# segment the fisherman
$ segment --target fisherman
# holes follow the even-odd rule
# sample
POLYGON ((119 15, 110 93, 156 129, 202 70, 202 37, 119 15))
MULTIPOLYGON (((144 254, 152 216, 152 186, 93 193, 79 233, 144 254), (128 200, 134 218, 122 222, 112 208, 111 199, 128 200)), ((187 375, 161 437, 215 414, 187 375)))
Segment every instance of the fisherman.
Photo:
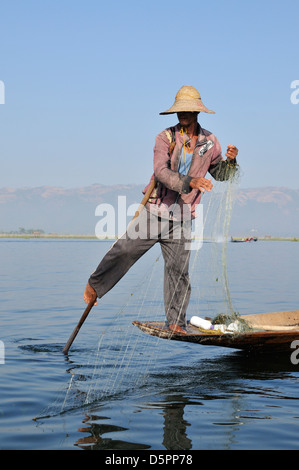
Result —
POLYGON ((214 134, 202 128, 198 122, 198 113, 215 113, 204 106, 198 91, 193 86, 183 86, 177 93, 173 106, 160 115, 177 114, 178 124, 161 132, 156 138, 154 149, 154 173, 148 186, 144 190, 145 194, 153 179, 156 184, 145 207, 134 224, 130 225, 125 234, 113 244, 89 279, 84 292, 84 300, 87 304, 94 299, 101 298, 118 282, 136 261, 154 245, 159 241, 164 259, 164 298, 165 310, 169 331, 186 334, 186 312, 190 297, 191 289, 188 271, 190 254, 191 222, 196 216, 195 210, 200 201, 202 193, 211 191, 213 186, 211 178, 205 178, 208 172, 216 180, 222 181, 227 180, 237 171, 236 157, 239 149, 232 145, 227 146, 226 160, 222 157, 220 144, 214 134))

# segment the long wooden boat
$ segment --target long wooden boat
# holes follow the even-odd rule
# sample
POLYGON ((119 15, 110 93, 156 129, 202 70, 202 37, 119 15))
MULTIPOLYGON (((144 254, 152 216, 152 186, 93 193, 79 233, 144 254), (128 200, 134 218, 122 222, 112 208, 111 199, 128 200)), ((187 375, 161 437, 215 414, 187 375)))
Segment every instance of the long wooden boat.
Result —
POLYGON ((290 352, 299 347, 299 310, 291 311, 277 312, 239 316, 246 321, 249 328, 245 332, 227 333, 220 333, 215 330, 205 331, 189 324, 187 325, 186 334, 180 333, 174 333, 169 330, 165 322, 156 322, 152 321, 144 322, 135 321, 132 323, 145 333, 166 339, 178 341, 182 341, 204 345, 217 346, 264 353, 269 352, 290 352), (292 343, 297 340, 298 343, 292 343))
POLYGON ((257 237, 244 238, 240 239, 231 237, 231 242, 238 243, 249 242, 253 242, 251 241, 255 242, 259 240, 258 239, 257 237))

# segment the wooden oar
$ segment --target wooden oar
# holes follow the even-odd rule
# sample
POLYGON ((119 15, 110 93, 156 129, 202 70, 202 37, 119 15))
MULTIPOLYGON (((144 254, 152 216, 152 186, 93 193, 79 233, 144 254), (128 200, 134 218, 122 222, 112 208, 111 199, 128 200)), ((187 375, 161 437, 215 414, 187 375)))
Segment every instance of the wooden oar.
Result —
POLYGON ((299 331, 299 327, 297 326, 288 326, 270 325, 263 325, 251 323, 249 324, 251 328, 266 331, 290 331, 294 330, 299 331))
POLYGON ((156 180, 154 178, 150 184, 150 185, 141 202, 131 222, 137 218, 147 202, 156 184, 156 180))
POLYGON ((80 320, 69 339, 64 348, 63 351, 64 354, 67 354, 69 350, 82 325, 87 317, 95 302, 97 297, 95 294, 94 296, 90 302, 88 304, 80 320))
MULTIPOLYGON (((97 296, 95 295, 88 304, 80 320, 69 339, 64 348, 63 351, 64 354, 68 354, 68 352, 72 344, 80 329, 88 315, 90 311, 94 305, 96 301, 97 296)), ((156 183, 155 179, 153 179, 148 189, 137 210, 131 222, 137 218, 147 202, 154 188, 156 183)))

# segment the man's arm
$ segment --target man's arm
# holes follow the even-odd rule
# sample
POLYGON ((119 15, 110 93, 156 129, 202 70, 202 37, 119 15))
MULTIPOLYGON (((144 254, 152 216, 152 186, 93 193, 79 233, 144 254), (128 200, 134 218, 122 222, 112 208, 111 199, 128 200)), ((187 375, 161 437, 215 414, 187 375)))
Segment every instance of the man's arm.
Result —
POLYGON ((216 163, 210 165, 209 172, 214 179, 220 181, 224 181, 229 179, 233 175, 237 172, 237 163, 236 158, 238 154, 238 149, 233 145, 228 145, 226 154, 227 160, 222 159, 216 163))

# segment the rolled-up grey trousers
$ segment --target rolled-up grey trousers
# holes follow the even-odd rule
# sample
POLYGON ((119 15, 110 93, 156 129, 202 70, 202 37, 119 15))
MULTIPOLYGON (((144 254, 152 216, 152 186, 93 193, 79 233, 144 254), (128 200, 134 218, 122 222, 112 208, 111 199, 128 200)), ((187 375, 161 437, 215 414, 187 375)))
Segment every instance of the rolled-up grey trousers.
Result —
POLYGON ((191 291, 189 276, 190 242, 191 234, 191 221, 174 221, 160 218, 144 209, 136 220, 130 224, 126 232, 113 244, 89 279, 89 283, 97 293, 98 298, 102 298, 127 272, 139 258, 157 243, 160 243, 162 253, 164 260, 164 302, 166 318, 169 324, 177 324, 182 327, 186 327, 186 312, 189 302, 191 291))

